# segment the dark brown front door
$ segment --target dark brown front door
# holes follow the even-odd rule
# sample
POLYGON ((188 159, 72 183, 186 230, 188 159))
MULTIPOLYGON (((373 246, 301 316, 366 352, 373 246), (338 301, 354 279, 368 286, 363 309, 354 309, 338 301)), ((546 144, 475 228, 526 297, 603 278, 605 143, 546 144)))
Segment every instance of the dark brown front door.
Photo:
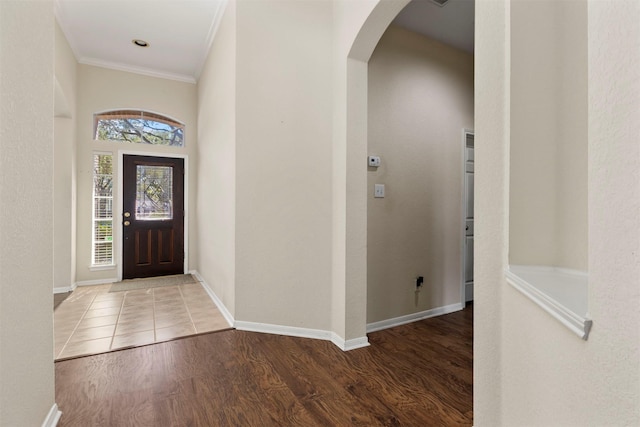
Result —
POLYGON ((184 160, 179 158, 167 158, 125 155, 123 161, 123 279, 139 278, 184 273, 184 160))

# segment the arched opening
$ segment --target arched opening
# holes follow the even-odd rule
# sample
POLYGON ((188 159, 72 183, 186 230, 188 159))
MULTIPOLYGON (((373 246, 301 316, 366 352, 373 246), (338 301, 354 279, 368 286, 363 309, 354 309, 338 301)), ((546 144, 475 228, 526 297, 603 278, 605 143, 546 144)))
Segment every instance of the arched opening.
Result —
MULTIPOLYGON (((369 155, 368 148, 368 88, 367 83, 369 75, 368 63, 381 37, 399 13, 408 5, 410 1, 391 2, 381 1, 374 6, 359 30, 350 48, 346 62, 347 72, 346 95, 346 139, 344 183, 348 200, 345 204, 345 215, 346 223, 345 232, 346 308, 346 333, 347 341, 352 337, 365 336, 367 324, 367 272, 368 268, 367 255, 367 198, 374 191, 367 179, 368 170, 364 160, 369 155)), ((461 291, 461 296, 456 297, 456 306, 465 298, 461 291)), ((461 284, 456 284, 453 292, 457 295, 461 284)), ((461 151, 462 147, 459 143, 457 149, 461 151)), ((460 136, 464 129, 460 128, 460 136)), ((462 240, 462 230, 459 236, 462 240)), ((461 252, 458 258, 462 259, 461 252)))

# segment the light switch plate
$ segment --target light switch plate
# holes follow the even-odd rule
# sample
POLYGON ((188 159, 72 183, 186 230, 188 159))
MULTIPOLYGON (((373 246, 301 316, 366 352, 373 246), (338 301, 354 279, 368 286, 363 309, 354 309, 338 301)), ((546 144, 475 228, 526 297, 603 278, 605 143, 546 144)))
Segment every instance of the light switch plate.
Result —
POLYGON ((374 187, 374 197, 377 198, 384 198, 385 196, 385 188, 384 184, 375 184, 374 187))
POLYGON ((379 156, 369 156, 368 159, 368 166, 371 167, 379 167, 381 163, 381 160, 379 156))

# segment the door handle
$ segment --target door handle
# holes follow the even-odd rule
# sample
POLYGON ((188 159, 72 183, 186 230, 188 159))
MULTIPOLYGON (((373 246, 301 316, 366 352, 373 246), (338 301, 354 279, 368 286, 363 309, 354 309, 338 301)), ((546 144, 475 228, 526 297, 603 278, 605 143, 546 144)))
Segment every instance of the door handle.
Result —
POLYGON ((125 226, 129 226, 130 225, 130 221, 124 221, 123 225, 125 226))
POLYGON ((122 215, 126 218, 128 218, 132 215, 128 212, 126 212, 122 215))
POLYGON ((469 230, 469 226, 467 224, 466 229, 467 232, 469 230))

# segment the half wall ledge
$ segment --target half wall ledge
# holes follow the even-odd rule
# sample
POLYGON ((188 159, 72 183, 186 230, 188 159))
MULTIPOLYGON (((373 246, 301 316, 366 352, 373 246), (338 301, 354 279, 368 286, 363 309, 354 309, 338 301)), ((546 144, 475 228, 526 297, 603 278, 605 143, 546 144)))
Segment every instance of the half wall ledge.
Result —
POLYGON ((587 341, 593 321, 588 318, 588 274, 585 272, 560 268, 551 266, 540 266, 510 265, 505 273, 506 281, 559 321, 582 339, 587 341))

